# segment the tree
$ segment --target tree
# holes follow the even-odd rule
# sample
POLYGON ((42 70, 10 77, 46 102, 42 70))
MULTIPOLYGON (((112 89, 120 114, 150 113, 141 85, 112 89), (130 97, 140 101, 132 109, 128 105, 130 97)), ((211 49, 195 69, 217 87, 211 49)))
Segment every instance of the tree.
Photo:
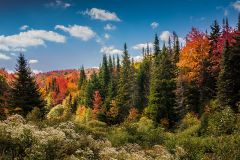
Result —
POLYGON ((167 120, 167 124, 170 128, 174 123, 175 119, 174 112, 174 107, 176 103, 175 98, 176 83, 175 80, 175 68, 171 60, 171 55, 169 49, 168 51, 164 44, 162 51, 157 60, 159 62, 154 64, 154 70, 151 78, 150 87, 149 105, 147 109, 146 110, 147 115, 148 114, 149 118, 153 119, 156 122, 161 122, 165 121, 164 124, 167 120))
MULTIPOLYGON (((237 107, 237 102, 239 102, 240 98, 240 70, 239 71, 240 65, 240 28, 238 25, 238 30, 236 31, 235 42, 234 42, 232 47, 231 48, 228 41, 226 41, 226 42, 224 51, 222 56, 221 65, 221 70, 219 75, 218 84, 218 96, 221 106, 230 106, 235 112, 239 112, 238 105, 237 107)), ((239 20, 240 22, 240 17, 239 20)))
POLYGON ((42 112, 43 114, 44 106, 44 102, 41 97, 38 87, 35 81, 31 71, 25 58, 23 54, 19 54, 21 55, 18 58, 18 63, 16 66, 16 75, 15 79, 13 83, 13 87, 11 88, 10 103, 12 107, 17 108, 15 107, 20 107, 22 110, 24 116, 25 116, 30 112, 31 112, 34 107, 38 107, 42 112))
POLYGON ((99 77, 101 86, 101 94, 104 100, 107 96, 108 89, 108 85, 110 80, 110 73, 109 66, 106 54, 103 55, 103 60, 102 65, 100 69, 99 77))
POLYGON ((78 88, 81 89, 81 88, 85 82, 86 80, 86 76, 84 66, 82 66, 80 70, 80 78, 79 79, 78 88))
POLYGON ((154 47, 154 54, 156 58, 160 52, 159 41, 157 34, 155 34, 154 45, 153 43, 154 47))
MULTIPOLYGON (((209 58, 204 60, 204 64, 205 72, 205 76, 207 76, 207 80, 203 81, 204 89, 205 87, 205 92, 204 94, 207 100, 209 101, 212 97, 216 95, 216 90, 217 86, 216 86, 218 74, 214 68, 217 68, 215 61, 215 57, 216 53, 215 52, 218 44, 218 40, 221 34, 220 29, 220 27, 217 21, 215 20, 213 24, 211 26, 211 32, 209 38, 208 36, 210 48, 209 49, 209 58)), ((217 53, 218 56, 221 53, 217 53)))
POLYGON ((119 109, 120 122, 121 121, 127 116, 132 103, 131 102, 131 85, 130 81, 131 73, 131 64, 128 52, 126 42, 124 45, 123 57, 122 64, 120 72, 120 76, 118 84, 118 93, 116 98, 117 102, 117 105, 119 109))
POLYGON ((7 107, 7 100, 9 88, 8 83, 7 84, 5 75, 1 74, 0 75, 0 109, 3 108, 7 107))
POLYGON ((102 102, 103 104, 102 98, 99 91, 95 91, 94 93, 93 100, 93 118, 96 119, 97 119, 97 115, 101 108, 102 102))
POLYGON ((144 107, 146 107, 148 103, 149 90, 150 80, 150 75, 151 63, 150 59, 146 56, 145 55, 142 63, 141 63, 137 73, 137 83, 136 81, 138 88, 138 98, 137 103, 135 107, 141 112, 143 111, 144 107))
MULTIPOLYGON (((211 78, 209 78, 209 74, 208 70, 209 62, 208 63, 209 55, 209 41, 206 34, 197 30, 196 28, 193 28, 191 32, 188 34, 187 39, 186 46, 181 50, 179 58, 179 62, 177 64, 179 70, 178 79, 178 90, 177 88, 178 96, 178 102, 179 106, 187 106, 187 111, 193 111, 198 113, 202 113, 203 107, 199 109, 200 104, 195 102, 201 102, 199 103, 204 104, 210 91, 208 86, 211 82, 211 78), (194 99, 195 101, 194 103, 190 98, 194 99), (196 92, 199 90, 199 93, 196 92)), ((205 105, 200 105, 203 106, 205 105)))

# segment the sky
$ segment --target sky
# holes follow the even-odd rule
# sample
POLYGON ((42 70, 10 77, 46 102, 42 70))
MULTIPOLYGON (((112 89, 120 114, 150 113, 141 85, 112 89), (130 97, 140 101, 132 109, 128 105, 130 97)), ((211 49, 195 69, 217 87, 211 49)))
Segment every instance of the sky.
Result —
POLYGON ((20 52, 24 53, 32 69, 35 73, 55 70, 68 69, 79 69, 83 64, 85 68, 94 67, 98 67, 101 62, 103 54, 114 55, 121 54, 125 41, 127 44, 130 56, 137 60, 141 57, 141 53, 142 47, 146 47, 148 42, 150 47, 156 33, 159 35, 161 46, 171 35, 174 30, 178 35, 182 44, 185 43, 184 39, 193 26, 203 31, 210 30, 209 27, 215 19, 221 24, 223 18, 228 17, 230 26, 236 27, 237 21, 237 17, 240 10, 240 0, 33 0, 0 0, 0 68, 4 68, 10 72, 14 71, 17 56, 20 52))

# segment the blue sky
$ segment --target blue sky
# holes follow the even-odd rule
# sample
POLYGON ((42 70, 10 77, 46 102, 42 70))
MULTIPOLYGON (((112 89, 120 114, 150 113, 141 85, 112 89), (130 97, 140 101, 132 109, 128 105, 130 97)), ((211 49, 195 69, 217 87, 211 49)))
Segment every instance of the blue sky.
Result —
POLYGON ((0 67, 3 67, 10 71, 14 70, 17 54, 22 51, 29 60, 31 67, 34 71, 47 71, 65 69, 79 68, 82 64, 86 67, 96 67, 100 64, 103 53, 110 54, 120 54, 125 42, 128 44, 129 52, 133 58, 141 55, 141 49, 147 42, 151 45, 155 32, 159 35, 161 40, 161 44, 168 38, 172 31, 176 31, 184 44, 184 38, 193 26, 203 31, 208 30, 212 22, 216 19, 221 23, 223 18, 227 16, 231 26, 236 26, 238 13, 240 10, 240 1, 232 0, 33 0, 0 0, 0 67))

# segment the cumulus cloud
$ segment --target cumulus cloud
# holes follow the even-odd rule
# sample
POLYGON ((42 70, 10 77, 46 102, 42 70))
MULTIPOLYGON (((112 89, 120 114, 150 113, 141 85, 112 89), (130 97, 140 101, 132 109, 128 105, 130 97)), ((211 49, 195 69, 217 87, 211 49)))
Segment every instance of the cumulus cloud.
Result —
POLYGON ((8 60, 12 58, 2 53, 0 53, 0 60, 8 60))
POLYGON ((115 48, 114 46, 105 47, 107 46, 103 47, 102 47, 100 51, 101 53, 106 54, 112 55, 117 54, 122 54, 123 51, 115 48))
POLYGON ((60 0, 55 0, 57 1, 51 2, 45 5, 46 7, 57 8, 61 8, 65 9, 70 7, 73 6, 69 3, 64 2, 60 0))
POLYGON ((88 10, 90 9, 85 10, 87 11, 81 12, 81 14, 90 16, 91 18, 92 19, 104 21, 121 21, 119 17, 118 17, 116 13, 107 11, 107 10, 100 9, 96 8, 91 8, 93 9, 88 10))
POLYGON ((163 31, 160 36, 160 39, 163 41, 167 42, 169 39, 170 36, 171 38, 172 34, 168 31, 163 31))
POLYGON ((142 48, 147 48, 147 44, 151 49, 153 46, 153 44, 151 43, 139 43, 141 44, 137 44, 132 47, 134 50, 142 50, 142 48))
POLYGON ((94 38, 96 34, 90 27, 86 26, 72 25, 74 26, 68 25, 70 26, 66 27, 62 25, 57 25, 56 24, 55 29, 59 29, 69 33, 70 35, 74 37, 79 38, 84 41, 87 41, 93 38, 93 36, 94 38))
POLYGON ((29 59, 29 64, 35 64, 39 62, 39 61, 35 59, 31 59, 30 61, 29 59))
POLYGON ((111 24, 107 24, 104 26, 104 30, 115 30, 116 28, 117 27, 111 24))
POLYGON ((239 0, 233 3, 233 7, 240 12, 240 1, 239 0))
POLYGON ((29 30, 25 32, 21 32, 18 34, 8 36, 2 35, 0 37, 0 50, 9 51, 25 51, 27 47, 37 46, 44 45, 46 41, 60 43, 64 43, 65 41, 65 37, 57 33, 52 31, 38 30, 29 30))
POLYGON ((28 25, 24 25, 20 27, 20 30, 25 30, 29 28, 29 26, 28 25))
POLYGON ((152 22, 151 25, 152 28, 154 29, 158 27, 160 25, 156 22, 152 22))
POLYGON ((104 37, 105 39, 109 39, 110 37, 110 35, 106 33, 105 32, 104 37))

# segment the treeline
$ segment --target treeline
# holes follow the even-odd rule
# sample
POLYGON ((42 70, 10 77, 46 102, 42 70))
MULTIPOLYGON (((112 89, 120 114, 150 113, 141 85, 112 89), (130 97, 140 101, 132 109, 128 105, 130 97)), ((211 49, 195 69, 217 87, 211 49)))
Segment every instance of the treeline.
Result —
MULTIPOLYGON (((130 58, 126 43, 124 46, 122 57, 103 55, 103 59, 98 73, 93 74, 88 79, 83 66, 80 70, 80 76, 78 84, 78 91, 74 94, 70 93, 65 99, 63 103, 67 105, 71 114, 81 114, 80 112, 87 109, 91 112, 93 118, 111 125, 121 123, 127 120, 131 122, 143 116, 153 120, 157 126, 159 124, 167 128, 171 128, 178 124, 181 119, 189 112, 201 117, 209 112, 209 107, 213 102, 217 101, 219 111, 228 107, 235 113, 239 113, 240 88, 240 17, 239 15, 238 24, 236 28, 231 28, 228 23, 228 19, 224 19, 221 27, 216 20, 212 25, 210 33, 202 32, 195 28, 193 28, 186 38, 186 44, 181 48, 177 34, 173 33, 167 44, 160 45, 158 36, 156 33, 153 44, 153 51, 148 47, 143 49, 143 60, 139 63, 130 58)), ((1 113, 5 112, 6 107, 14 112, 19 112, 25 116, 34 109, 35 113, 39 112, 39 117, 42 117, 50 111, 52 107, 51 100, 45 101, 47 97, 43 97, 40 93, 30 69, 23 54, 19 55, 14 81, 9 84, 3 74, 0 77, 0 100, 1 113)))
POLYGON ((130 58, 126 43, 124 49, 121 59, 118 57, 103 55, 102 63, 98 74, 93 74, 91 78, 87 80, 82 66, 80 75, 79 88, 80 92, 79 103, 84 106, 92 109, 98 120, 111 124, 117 124, 137 116, 145 116, 151 119, 157 124, 161 124, 167 128, 173 128, 187 113, 191 112, 200 117, 207 111, 212 100, 218 100, 222 109, 228 106, 236 113, 238 113, 238 103, 240 100, 240 23, 240 16, 237 28, 231 28, 228 23, 228 19, 224 19, 221 27, 216 20, 212 25, 210 33, 202 32, 195 28, 193 28, 186 38, 186 45, 181 48, 179 43, 179 39, 176 33, 173 33, 173 37, 169 37, 168 45, 164 43, 161 48, 158 37, 156 33, 153 45, 153 52, 150 51, 149 47, 143 49, 143 58, 142 62, 135 62, 130 58))

